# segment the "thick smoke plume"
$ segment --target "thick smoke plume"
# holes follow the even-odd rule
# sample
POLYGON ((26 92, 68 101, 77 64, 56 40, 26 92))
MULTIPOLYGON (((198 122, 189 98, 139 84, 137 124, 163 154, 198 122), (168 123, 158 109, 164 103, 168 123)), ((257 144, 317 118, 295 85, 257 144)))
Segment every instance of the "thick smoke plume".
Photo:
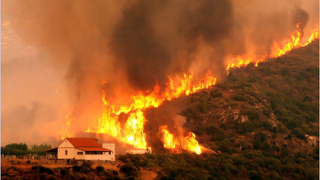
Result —
MULTIPOLYGON (((127 101, 128 97, 140 90, 150 90, 157 83, 163 88, 168 76, 179 76, 183 73, 193 72, 196 79, 202 78, 209 68, 218 78, 225 75, 226 60, 230 57, 238 55, 253 55, 257 58, 267 51, 275 40, 281 41, 294 31, 296 22, 301 22, 301 28, 314 28, 318 21, 317 11, 313 6, 318 6, 316 1, 260 1, 254 2, 247 0, 240 1, 230 0, 167 0, 161 1, 151 0, 128 0, 124 1, 110 0, 87 1, 83 0, 27 0, 4 0, 2 3, 4 16, 8 16, 15 30, 25 42, 35 46, 51 55, 53 63, 57 68, 62 64, 69 64, 69 69, 65 76, 72 103, 81 110, 75 117, 77 129, 85 129, 96 122, 101 112, 101 87, 105 90, 107 100, 117 105, 127 101), (108 82, 101 86, 103 81, 108 82)), ((158 124, 156 118, 152 118, 154 125, 158 124)), ((152 126, 153 122, 149 122, 148 126, 152 126)))

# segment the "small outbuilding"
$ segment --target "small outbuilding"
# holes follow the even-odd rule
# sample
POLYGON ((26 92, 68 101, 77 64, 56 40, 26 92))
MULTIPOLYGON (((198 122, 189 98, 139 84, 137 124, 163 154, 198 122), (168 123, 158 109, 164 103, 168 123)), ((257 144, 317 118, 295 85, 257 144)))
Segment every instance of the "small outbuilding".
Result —
POLYGON ((152 150, 150 146, 149 148, 143 149, 133 149, 126 151, 126 153, 131 154, 151 154, 152 152, 152 150))
POLYGON ((56 157, 59 161, 60 159, 71 160, 100 160, 115 161, 115 145, 113 144, 109 144, 105 143, 103 144, 99 144, 97 140, 94 138, 66 138, 61 142, 57 148, 54 148, 47 150, 47 153, 52 155, 47 155, 47 157, 56 157))

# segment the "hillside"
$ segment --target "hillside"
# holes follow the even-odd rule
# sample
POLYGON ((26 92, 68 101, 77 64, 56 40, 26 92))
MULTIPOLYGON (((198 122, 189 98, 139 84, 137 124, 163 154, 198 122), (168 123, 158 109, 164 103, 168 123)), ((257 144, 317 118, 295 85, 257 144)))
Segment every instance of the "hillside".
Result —
POLYGON ((318 160, 319 150, 318 145, 319 123, 319 40, 306 47, 296 49, 281 57, 264 61, 257 67, 250 63, 247 67, 231 69, 225 80, 210 88, 183 98, 186 105, 180 113, 187 118, 184 128, 194 132, 200 144, 219 153, 218 154, 206 153, 199 156, 187 153, 173 155, 168 153, 155 155, 139 156, 126 155, 119 158, 136 170, 141 167, 153 169, 158 173, 158 178, 165 179, 274 179, 318 179, 318 160))
MULTIPOLYGON (((134 155, 130 154, 118 155, 116 163, 86 162, 81 165, 64 165, 47 160, 40 160, 2 159, 1 170, 2 179, 134 179, 176 179, 181 180, 192 179, 217 179, 221 180, 238 179, 249 179, 253 180, 266 179, 272 180, 291 179, 306 179, 315 180, 319 179, 319 55, 319 41, 316 41, 306 47, 296 49, 281 57, 264 61, 257 68, 252 64, 242 68, 232 68, 226 78, 214 86, 191 95, 164 102, 159 108, 150 108, 145 111, 148 121, 145 126, 147 132, 148 145, 152 146, 154 154, 134 155), (186 151, 179 154, 173 153, 164 148, 159 138, 158 126, 172 122, 170 131, 176 133, 182 125, 185 132, 192 131, 203 148, 200 155, 186 151), (178 119, 172 120, 177 114, 181 115, 178 119)), ((47 145, 41 146, 35 146, 29 152, 25 143, 6 145, 9 150, 19 147, 27 152, 44 153, 43 148, 48 149, 47 145)), ((24 152, 14 152, 18 155, 24 152)))
POLYGON ((245 147, 251 144, 241 144, 242 140, 246 143, 251 143, 255 149, 279 151, 285 148, 289 148, 292 153, 300 150, 311 152, 314 150, 312 143, 312 136, 318 136, 319 130, 318 124, 319 116, 319 65, 318 42, 315 42, 309 46, 295 50, 284 56, 263 62, 257 67, 250 65, 244 68, 240 68, 232 69, 225 81, 218 84, 207 91, 203 91, 195 94, 189 97, 188 106, 182 113, 187 119, 186 127, 195 132, 198 136, 201 143, 207 145, 212 149, 216 149, 223 144, 228 144, 228 151, 232 152, 233 148, 236 148, 240 146, 245 147), (263 145, 261 140, 255 141, 255 134, 263 134, 266 138, 263 145))

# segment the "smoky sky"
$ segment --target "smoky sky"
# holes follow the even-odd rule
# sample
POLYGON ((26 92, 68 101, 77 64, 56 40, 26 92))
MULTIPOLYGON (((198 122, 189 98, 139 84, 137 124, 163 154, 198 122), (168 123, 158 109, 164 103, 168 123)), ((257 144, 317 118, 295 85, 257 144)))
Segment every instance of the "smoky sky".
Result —
POLYGON ((297 7, 294 12, 293 15, 293 23, 300 23, 301 29, 304 29, 306 26, 309 20, 309 16, 308 12, 303 9, 302 9, 298 7, 297 7))
MULTIPOLYGON (((98 1, 94 2, 80 1, 47 1, 33 0, 28 2, 22 1, 16 1, 12 3, 5 3, 7 11, 11 8, 18 8, 14 12, 6 12, 11 17, 17 32, 28 42, 46 50, 53 54, 55 63, 67 63, 71 65, 66 76, 74 95, 79 99, 86 95, 88 81, 98 84, 105 79, 114 79, 119 77, 120 85, 124 80, 132 88, 138 90, 150 90, 157 81, 160 85, 167 81, 167 76, 173 76, 182 72, 190 72, 195 63, 204 65, 203 69, 213 69, 216 76, 223 74, 225 67, 224 63, 226 56, 235 55, 246 52, 246 42, 258 43, 253 35, 246 37, 247 33, 256 30, 256 37, 264 37, 270 40, 279 38, 278 34, 282 34, 292 31, 294 27, 283 28, 278 26, 297 21, 302 22, 302 28, 306 26, 309 17, 308 13, 297 5, 291 7, 291 13, 285 11, 259 15, 251 24, 242 23, 235 11, 240 4, 230 0, 204 0, 194 1, 188 0, 160 1, 148 1, 144 0, 119 2, 113 1, 98 1), (211 48, 203 62, 195 57, 204 46, 211 48), (114 77, 107 77, 109 71, 114 72, 114 77), (270 30, 276 33, 266 32, 270 30)), ((245 14, 250 18, 250 11, 245 14)))
POLYGON ((220 80, 226 75, 226 58, 249 54, 258 57, 269 51, 271 46, 275 40, 280 41, 287 39, 289 34, 295 31, 295 23, 300 22, 302 28, 315 28, 318 24, 318 8, 313 8, 316 1, 288 0, 281 1, 221 0, 165 0, 161 1, 153 0, 127 0, 123 1, 113 0, 98 0, 94 1, 78 0, 27 0, 2 0, 3 18, 7 19, 16 33, 25 43, 35 47, 49 56, 53 68, 68 66, 65 76, 65 83, 68 88, 71 104, 78 106, 81 110, 78 114, 76 126, 86 127, 101 114, 101 92, 102 88, 107 92, 106 97, 108 101, 119 101, 118 104, 128 101, 130 96, 140 90, 151 90, 157 82, 162 88, 167 81, 168 76, 174 77, 193 72, 196 79, 202 78, 208 69, 220 80), (107 82, 102 87, 101 81, 107 82), (309 24, 310 21, 317 24, 309 24))
POLYGON ((148 1, 142 1, 124 10, 122 18, 115 28, 111 44, 112 49, 117 59, 115 62, 117 66, 124 66, 127 73, 127 78, 131 85, 135 86, 143 90, 150 89, 156 80, 163 81, 166 79, 166 71, 171 60, 169 54, 160 43, 154 29, 152 22, 153 15, 152 8, 147 7, 150 6, 148 1))

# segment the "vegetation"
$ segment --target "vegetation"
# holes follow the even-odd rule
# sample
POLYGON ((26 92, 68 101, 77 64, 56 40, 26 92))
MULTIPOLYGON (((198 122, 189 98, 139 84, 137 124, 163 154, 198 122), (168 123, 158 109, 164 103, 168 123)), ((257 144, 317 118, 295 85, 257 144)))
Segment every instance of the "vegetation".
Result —
POLYGON ((237 153, 232 156, 224 153, 219 155, 211 154, 207 154, 197 155, 186 152, 181 154, 157 154, 135 155, 128 154, 120 156, 119 159, 127 163, 123 167, 126 172, 135 172, 135 170, 142 168, 150 168, 158 170, 158 174, 157 179, 208 179, 288 179, 318 179, 318 172, 316 168, 309 168, 318 166, 318 158, 303 152, 299 152, 292 155, 284 154, 277 155, 273 154, 266 154, 260 151, 252 151, 248 150, 241 153, 237 153))
POLYGON ((30 170, 28 169, 21 169, 13 166, 9 168, 4 169, 3 167, 1 170, 1 179, 51 179, 55 180, 66 179, 107 179, 116 180, 121 179, 117 171, 108 169, 106 170, 101 166, 97 166, 96 169, 93 169, 90 162, 85 161, 81 166, 65 167, 50 168, 42 166, 36 165, 37 166, 32 166, 30 170))
MULTIPOLYGON (((30 172, 23 175, 28 178, 40 177, 42 179, 139 179, 141 175, 141 168, 157 171, 157 179, 238 179, 249 179, 253 180, 264 179, 319 179, 319 136, 319 40, 308 46, 294 50, 284 56, 263 62, 256 67, 251 64, 243 68, 235 68, 230 70, 229 74, 224 81, 209 89, 188 96, 186 107, 181 113, 187 120, 184 128, 194 132, 198 141, 206 148, 201 155, 185 152, 181 154, 171 154, 162 149, 154 149, 158 154, 133 155, 127 154, 116 157, 123 163, 119 166, 119 171, 106 170, 101 165, 93 169, 90 163, 85 163, 81 166, 75 166, 68 168, 56 168, 52 170, 41 166, 34 166, 30 172)), ((3 154, 23 154, 30 151, 25 144, 10 144, 1 149, 3 154)), ((2 173, 2 178, 13 178, 13 174, 18 174, 20 178, 22 173, 19 169, 12 167, 2 173)), ((36 152, 46 146, 35 146, 30 149, 36 152)))
POLYGON ((32 145, 30 150, 29 148, 28 150, 28 146, 24 143, 12 143, 0 148, 1 149, 1 154, 5 155, 9 155, 24 156, 28 154, 44 155, 47 153, 44 151, 51 148, 51 145, 44 144, 36 145, 32 145))
POLYGON ((201 144, 215 150, 221 150, 225 152, 237 152, 241 148, 267 151, 272 154, 275 151, 280 151, 287 146, 294 153, 301 150, 311 153, 314 153, 317 145, 309 142, 318 140, 319 128, 319 60, 319 41, 316 41, 306 47, 296 49, 285 55, 275 59, 271 59, 260 63, 258 67, 249 64, 247 67, 231 69, 226 79, 210 89, 192 95, 188 97, 188 105, 182 113, 186 118, 187 122, 185 128, 195 132, 201 144))
POLYGON ((178 154, 130 155, 120 155, 119 159, 126 163, 131 169, 150 168, 158 172, 158 179, 318 179, 319 153, 318 143, 319 123, 319 40, 308 46, 294 50, 284 56, 274 59, 270 59, 261 63, 256 67, 251 64, 246 67, 231 69, 225 80, 209 89, 187 96, 188 101, 186 108, 180 113, 188 119, 183 127, 195 133, 200 144, 214 151, 205 151, 200 156, 188 153, 178 154))

